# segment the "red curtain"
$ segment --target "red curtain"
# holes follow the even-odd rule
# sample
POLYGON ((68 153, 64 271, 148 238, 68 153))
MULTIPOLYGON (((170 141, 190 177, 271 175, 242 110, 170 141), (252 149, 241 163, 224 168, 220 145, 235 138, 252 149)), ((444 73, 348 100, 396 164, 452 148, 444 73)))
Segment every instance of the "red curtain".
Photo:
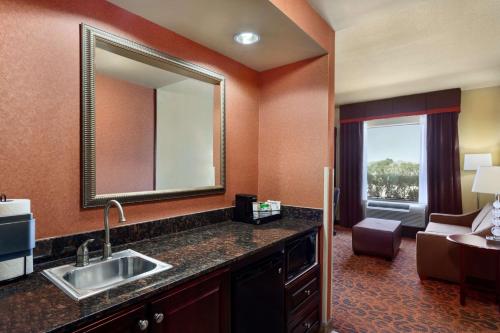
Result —
POLYGON ((363 216, 362 198, 363 146, 363 122, 354 122, 350 123, 341 124, 340 129, 340 195, 339 203, 340 209, 340 224, 344 226, 351 227, 362 220, 363 216))
POLYGON ((369 120, 429 114, 460 112, 461 89, 457 88, 451 89, 431 92, 372 101, 349 104, 340 106, 340 123, 360 122, 369 120))
POLYGON ((427 115, 427 169, 428 191, 428 213, 437 213, 458 214, 462 213, 461 185, 460 174, 459 148, 458 129, 458 121, 459 113, 454 112, 452 113, 443 113, 427 115))
POLYGON ((441 213, 458 214, 462 213, 460 169, 458 135, 458 120, 460 109, 461 89, 451 89, 365 102, 344 105, 340 106, 340 186, 341 190, 340 199, 340 224, 350 227, 363 219, 362 192, 363 128, 363 122, 368 120, 415 115, 427 115, 427 161, 428 195, 428 213, 441 213))

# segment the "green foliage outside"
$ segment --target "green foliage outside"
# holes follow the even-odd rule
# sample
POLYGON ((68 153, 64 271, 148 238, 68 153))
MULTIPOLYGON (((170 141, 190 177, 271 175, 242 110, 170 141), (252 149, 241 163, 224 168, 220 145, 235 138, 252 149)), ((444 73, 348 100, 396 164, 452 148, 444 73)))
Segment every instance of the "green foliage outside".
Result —
POLYGON ((392 200, 418 201, 419 171, 419 164, 410 162, 396 161, 389 159, 384 160, 378 161, 368 163, 368 197, 372 198, 392 200))

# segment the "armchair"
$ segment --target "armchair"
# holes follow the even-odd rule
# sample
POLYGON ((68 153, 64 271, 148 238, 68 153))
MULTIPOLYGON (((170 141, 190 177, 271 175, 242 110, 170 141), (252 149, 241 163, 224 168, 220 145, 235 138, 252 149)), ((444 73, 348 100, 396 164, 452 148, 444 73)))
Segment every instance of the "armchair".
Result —
MULTIPOLYGON (((451 242, 447 241, 446 236, 453 234, 477 234, 483 236, 489 234, 492 226, 492 220, 491 213, 492 205, 488 204, 482 209, 471 213, 458 215, 442 214, 431 213, 426 230, 417 233, 417 247, 416 256, 418 273, 421 280, 432 278, 454 282, 459 282, 459 259, 458 246, 451 242)), ((479 278, 490 279, 494 279, 495 270, 491 268, 496 266, 488 264, 491 258, 483 257, 467 261, 471 263, 469 269, 472 275, 479 278)))

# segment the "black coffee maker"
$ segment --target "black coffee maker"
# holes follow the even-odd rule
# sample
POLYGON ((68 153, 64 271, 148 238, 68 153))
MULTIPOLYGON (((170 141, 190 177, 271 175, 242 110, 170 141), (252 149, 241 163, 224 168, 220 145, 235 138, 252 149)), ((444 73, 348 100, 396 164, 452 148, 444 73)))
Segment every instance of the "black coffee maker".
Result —
POLYGON ((257 196, 250 194, 236 194, 235 199, 235 204, 233 220, 241 222, 251 223, 253 219, 253 203, 257 201, 257 196))

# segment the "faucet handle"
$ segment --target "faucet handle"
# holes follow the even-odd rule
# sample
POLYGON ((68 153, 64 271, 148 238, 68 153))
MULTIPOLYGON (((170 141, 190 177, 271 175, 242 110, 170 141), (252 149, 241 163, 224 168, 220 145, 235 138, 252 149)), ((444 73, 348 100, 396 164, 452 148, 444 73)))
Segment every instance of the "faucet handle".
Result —
POLYGON ((85 241, 77 248, 76 262, 75 266, 77 267, 81 267, 85 266, 89 264, 89 257, 88 244, 94 241, 94 239, 89 239, 85 241))
POLYGON ((94 241, 96 240, 94 239, 88 239, 82 243, 78 249, 79 250, 84 250, 88 251, 87 247, 89 243, 93 242, 94 241))

